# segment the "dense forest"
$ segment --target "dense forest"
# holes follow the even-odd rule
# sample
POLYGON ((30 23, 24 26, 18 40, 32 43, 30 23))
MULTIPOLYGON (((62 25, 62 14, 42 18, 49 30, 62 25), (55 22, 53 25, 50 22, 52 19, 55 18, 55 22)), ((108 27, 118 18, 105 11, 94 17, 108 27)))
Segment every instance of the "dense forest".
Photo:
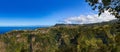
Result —
POLYGON ((54 26, 46 28, 41 28, 33 30, 26 30, 16 31, 18 30, 14 31, 8 32, 2 35, 0 35, 0 52, 120 52, 120 36, 119 32, 116 32, 116 28, 114 28, 116 24, 116 21, 111 21, 109 22, 98 23, 92 24, 86 24, 82 25, 72 24, 57 24, 54 26))

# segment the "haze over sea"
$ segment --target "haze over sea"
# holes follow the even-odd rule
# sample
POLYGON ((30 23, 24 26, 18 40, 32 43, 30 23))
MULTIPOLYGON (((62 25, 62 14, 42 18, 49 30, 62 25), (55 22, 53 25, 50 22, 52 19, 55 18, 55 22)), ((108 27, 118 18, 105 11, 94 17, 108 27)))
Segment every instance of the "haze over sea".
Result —
POLYGON ((34 30, 38 28, 44 28, 49 26, 1 26, 0 29, 0 34, 5 34, 3 33, 9 32, 15 30, 34 30))

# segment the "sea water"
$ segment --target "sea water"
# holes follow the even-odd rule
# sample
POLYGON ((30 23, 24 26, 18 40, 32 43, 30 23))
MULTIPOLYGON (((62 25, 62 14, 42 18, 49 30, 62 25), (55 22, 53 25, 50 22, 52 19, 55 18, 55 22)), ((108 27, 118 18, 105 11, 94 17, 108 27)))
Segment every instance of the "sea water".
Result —
POLYGON ((39 28, 45 28, 47 26, 28 26, 22 27, 24 26, 20 27, 0 27, 0 34, 5 34, 3 33, 9 32, 15 30, 33 30, 39 28))

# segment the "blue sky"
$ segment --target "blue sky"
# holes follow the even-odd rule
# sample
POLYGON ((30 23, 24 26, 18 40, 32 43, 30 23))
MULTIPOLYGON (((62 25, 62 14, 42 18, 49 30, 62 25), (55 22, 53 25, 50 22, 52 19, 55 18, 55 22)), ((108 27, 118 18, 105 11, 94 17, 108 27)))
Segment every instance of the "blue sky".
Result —
POLYGON ((53 25, 57 23, 59 23, 59 21, 69 17, 83 15, 87 15, 93 13, 95 13, 90 7, 84 0, 0 0, 0 26, 15 26, 26 25, 24 26, 29 25, 53 25))

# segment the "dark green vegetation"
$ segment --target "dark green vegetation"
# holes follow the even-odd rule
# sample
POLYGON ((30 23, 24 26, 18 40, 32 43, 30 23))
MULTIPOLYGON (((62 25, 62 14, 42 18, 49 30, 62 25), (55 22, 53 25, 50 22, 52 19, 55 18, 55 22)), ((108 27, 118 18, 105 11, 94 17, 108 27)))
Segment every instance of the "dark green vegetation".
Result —
POLYGON ((102 23, 98 24, 100 23, 85 25, 61 25, 63 26, 57 25, 53 27, 47 28, 42 28, 31 31, 15 31, 9 32, 3 35, 0 35, 0 52, 119 52, 120 50, 120 34, 116 34, 114 26, 115 24, 111 22, 109 23, 102 23))

